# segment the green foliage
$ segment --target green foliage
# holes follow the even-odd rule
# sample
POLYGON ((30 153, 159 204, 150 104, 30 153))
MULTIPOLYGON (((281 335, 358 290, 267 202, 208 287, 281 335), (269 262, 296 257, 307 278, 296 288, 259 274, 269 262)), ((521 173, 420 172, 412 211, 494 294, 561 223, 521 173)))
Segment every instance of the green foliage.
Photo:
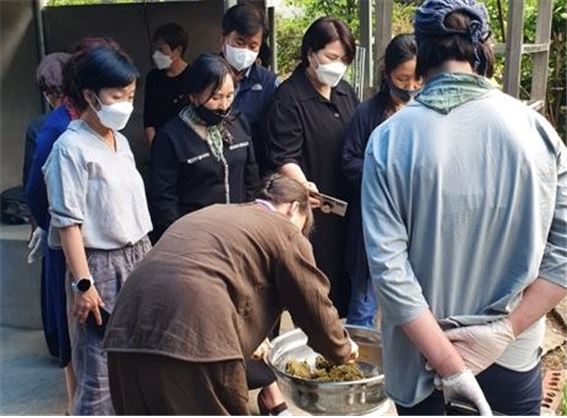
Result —
POLYGON ((290 7, 297 8, 301 13, 297 15, 282 17, 281 15, 277 16, 276 26, 278 43, 278 60, 280 76, 285 77, 291 73, 299 61, 301 42, 304 33, 313 21, 322 16, 332 16, 343 19, 347 24, 351 30, 354 36, 358 38, 359 26, 358 0, 286 0, 286 5, 290 7))
MULTIPOLYGON (((358 1, 350 0, 284 0, 286 5, 297 8, 301 13, 291 16, 277 15, 278 62, 280 77, 285 78, 297 64, 302 36, 309 25, 318 17, 330 15, 343 19, 349 26, 357 40, 359 35, 358 1)), ((546 106, 546 115, 565 140, 566 110, 565 98, 566 94, 565 86, 566 62, 566 46, 567 6, 565 0, 554 0, 553 17, 546 106)), ((394 34, 413 32, 413 18, 415 10, 422 0, 394 0, 392 29, 394 34)), ((508 0, 483 0, 488 9, 494 42, 500 43, 505 41, 508 7, 508 0)), ((524 43, 535 43, 538 0, 525 0, 524 21, 524 43)), ((522 58, 520 98, 526 100, 530 97, 532 74, 532 57, 525 54, 522 58)), ((497 56, 494 79, 501 87, 504 73, 504 56, 497 56)))
POLYGON ((47 5, 48 7, 71 6, 98 5, 103 4, 133 3, 137 0, 48 0, 47 5))
POLYGON ((566 129, 567 123, 566 85, 567 61, 567 45, 566 38, 567 16, 567 5, 564 0, 555 0, 553 13, 549 69, 547 88, 546 115, 552 124, 556 127, 564 141, 566 141, 567 135, 566 129))
POLYGON ((566 384, 563 389, 563 395, 559 413, 562 416, 567 416, 567 384, 566 384))
POLYGON ((393 34, 408 33, 413 33, 413 20, 416 8, 420 1, 396 1, 393 6, 392 29, 393 34))
POLYGON ((79 5, 86 5, 101 4, 101 0, 48 0, 47 5, 47 7, 72 6, 79 5))

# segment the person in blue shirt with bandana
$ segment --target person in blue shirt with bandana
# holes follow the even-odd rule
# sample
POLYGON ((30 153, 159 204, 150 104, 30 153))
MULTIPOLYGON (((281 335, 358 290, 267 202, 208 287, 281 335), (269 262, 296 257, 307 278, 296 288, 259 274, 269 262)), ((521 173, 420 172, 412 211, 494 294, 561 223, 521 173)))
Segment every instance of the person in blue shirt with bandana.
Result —
POLYGON ((382 342, 386 392, 396 403, 399 415, 443 415, 446 403, 465 401, 475 406, 481 415, 490 415, 492 410, 507 415, 539 415, 542 393, 540 358, 546 315, 567 293, 567 149, 547 119, 521 102, 499 91, 485 78, 491 76, 494 58, 489 42, 488 10, 476 0, 427 0, 416 10, 415 31, 418 49, 416 74, 424 76, 425 86, 417 98, 377 128, 371 136, 365 155, 362 186, 362 207, 364 236, 371 274, 382 313, 382 342))
POLYGON ((265 122, 267 109, 279 83, 277 77, 274 73, 257 63, 258 56, 268 30, 264 12, 257 7, 249 4, 239 4, 227 10, 222 21, 222 54, 233 70, 236 86, 234 106, 244 114, 251 126, 252 136, 259 172, 262 177, 273 170, 268 160, 266 149, 266 131, 265 122))

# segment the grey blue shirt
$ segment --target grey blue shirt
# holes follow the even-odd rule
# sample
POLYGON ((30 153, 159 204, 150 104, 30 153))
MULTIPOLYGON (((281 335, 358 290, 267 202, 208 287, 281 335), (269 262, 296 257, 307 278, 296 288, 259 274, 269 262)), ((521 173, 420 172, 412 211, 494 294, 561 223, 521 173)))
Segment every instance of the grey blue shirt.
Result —
MULTIPOLYGON (((517 100, 494 89, 485 89, 476 93, 460 89, 459 82, 446 75, 425 86, 422 103, 414 101, 378 127, 372 134, 366 150, 362 190, 362 206, 365 240, 371 274, 382 311, 383 349, 387 393, 396 403, 411 407, 432 394, 434 373, 425 370, 425 359, 406 336, 400 325, 411 321, 429 308, 442 326, 460 326, 485 323, 507 315, 521 300, 523 292, 538 276, 567 288, 567 150, 550 124, 540 115, 517 100)), ((519 371, 528 370, 536 365, 539 358, 544 324, 543 319, 517 338, 496 362, 502 366, 519 371)))
POLYGON ((152 229, 142 178, 136 168, 134 158, 127 140, 122 134, 115 132, 116 150, 110 149, 98 135, 81 119, 70 123, 68 127, 55 144, 43 168, 49 201, 49 210, 51 217, 49 236, 49 245, 53 247, 61 247, 57 229, 80 224, 85 248, 109 250, 135 244, 152 229))

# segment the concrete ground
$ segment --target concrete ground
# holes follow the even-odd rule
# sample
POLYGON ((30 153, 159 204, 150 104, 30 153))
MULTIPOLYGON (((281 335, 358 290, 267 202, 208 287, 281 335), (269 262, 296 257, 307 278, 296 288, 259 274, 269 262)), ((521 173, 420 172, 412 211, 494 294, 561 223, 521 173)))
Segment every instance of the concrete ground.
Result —
POLYGON ((3 326, 0 330, 0 415, 60 415, 64 414, 66 398, 63 371, 57 365, 56 361, 48 354, 42 331, 7 327, 3 326))
MULTIPOLYGON (((65 384, 63 372, 47 351, 42 331, 2 326, 0 330, 0 415, 64 415, 66 404, 65 384)), ((259 415, 256 400, 259 391, 250 391, 250 410, 253 415, 259 415)), ((293 325, 289 316, 285 313, 282 322, 282 332, 292 329, 293 325)), ((292 413, 301 415, 301 411, 291 407, 292 413)), ((391 410, 388 415, 395 415, 391 410)))

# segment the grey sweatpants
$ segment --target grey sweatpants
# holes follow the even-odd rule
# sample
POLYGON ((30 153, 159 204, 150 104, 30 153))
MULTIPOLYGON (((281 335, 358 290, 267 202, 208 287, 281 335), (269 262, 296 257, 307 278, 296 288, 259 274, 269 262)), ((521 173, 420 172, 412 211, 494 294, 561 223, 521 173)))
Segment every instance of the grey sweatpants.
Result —
MULTIPOLYGON (((72 363, 77 383, 73 408, 70 415, 115 415, 110 396, 106 355, 102 350, 102 338, 96 331, 89 327, 80 323, 71 313, 73 305, 74 295, 70 285, 72 280, 68 269, 66 286, 70 340, 71 340, 72 363)), ((86 250, 89 268, 94 280, 95 286, 105 305, 107 311, 112 312, 118 294, 127 277, 137 264, 151 248, 150 240, 146 237, 134 245, 114 250, 86 250)))

